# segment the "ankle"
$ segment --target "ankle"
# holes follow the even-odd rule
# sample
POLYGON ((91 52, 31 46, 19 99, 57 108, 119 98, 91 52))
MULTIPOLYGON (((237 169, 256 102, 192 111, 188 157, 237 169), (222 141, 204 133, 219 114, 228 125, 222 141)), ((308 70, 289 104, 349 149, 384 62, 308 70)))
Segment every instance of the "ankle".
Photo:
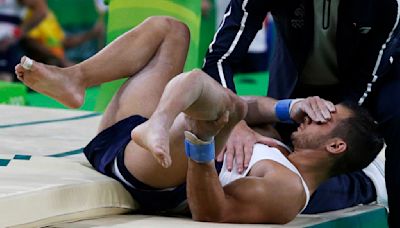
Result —
POLYGON ((61 68, 61 72, 62 74, 67 76, 70 81, 77 87, 83 87, 83 89, 85 89, 91 86, 92 86, 89 81, 85 78, 83 71, 79 64, 73 66, 65 68, 61 68))

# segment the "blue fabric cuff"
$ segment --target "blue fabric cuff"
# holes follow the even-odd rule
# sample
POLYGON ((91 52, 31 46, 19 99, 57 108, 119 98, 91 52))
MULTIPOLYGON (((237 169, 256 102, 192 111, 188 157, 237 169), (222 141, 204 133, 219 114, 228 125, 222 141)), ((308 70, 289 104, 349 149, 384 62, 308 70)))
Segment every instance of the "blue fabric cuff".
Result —
POLYGON ((283 99, 285 100, 280 100, 276 102, 275 109, 276 117, 282 122, 291 123, 293 122, 290 116, 290 105, 292 101, 292 99, 283 99))
POLYGON ((214 160, 215 156, 215 146, 214 139, 211 143, 202 145, 196 144, 191 143, 189 140, 185 139, 185 150, 187 157, 196 162, 201 163, 208 163, 214 160))

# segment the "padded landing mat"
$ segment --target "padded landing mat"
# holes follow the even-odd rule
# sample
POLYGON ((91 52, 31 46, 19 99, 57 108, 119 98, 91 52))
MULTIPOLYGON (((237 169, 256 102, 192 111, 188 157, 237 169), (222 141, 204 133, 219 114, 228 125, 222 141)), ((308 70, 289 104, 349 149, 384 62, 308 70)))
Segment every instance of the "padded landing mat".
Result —
POLYGON ((58 224, 53 227, 72 228, 77 227, 81 228, 96 227, 101 227, 124 228, 135 227, 145 228, 149 227, 156 228, 162 228, 191 227, 195 228, 206 227, 219 227, 223 228, 234 227, 246 227, 250 228, 263 227, 314 227, 323 228, 338 227, 342 228, 347 227, 380 228, 387 227, 386 220, 386 213, 385 209, 375 205, 369 206, 359 206, 343 210, 315 215, 301 215, 291 222, 285 225, 253 224, 223 224, 211 223, 195 222, 187 218, 181 218, 141 215, 116 215, 98 219, 88 220, 70 223, 58 224))
POLYGON ((0 227, 21 225, 29 227, 46 225, 64 221, 75 221, 86 218, 100 217, 105 215, 126 213, 136 207, 134 201, 122 186, 114 180, 100 174, 91 167, 82 153, 82 148, 95 136, 100 119, 100 115, 96 113, 77 111, 0 105, 0 227))
MULTIPOLYGON (((115 215, 131 212, 137 207, 134 201, 119 183, 100 174, 91 168, 81 150, 95 135, 100 118, 99 114, 91 112, 0 105, 0 227, 18 226, 31 227, 45 226, 62 227, 191 227, 277 227, 272 225, 215 224, 194 222, 187 218, 180 218, 131 214, 127 215, 115 215)), ((384 208, 376 205, 356 207, 334 212, 314 215, 301 215, 284 227, 387 227, 386 220, 386 212, 384 208)))
MULTIPOLYGON (((105 215, 125 213, 135 207, 134 202, 122 186, 115 181, 98 173, 94 170, 81 164, 61 158, 55 158, 36 156, 14 156, 7 165, 0 165, 0 218, 0 227, 5 227, 19 225, 26 225, 27 227, 47 225, 57 222, 66 221, 75 221, 85 218, 101 217, 105 215)), ((0 158, 10 158, 6 155, 0 154, 0 158)))
POLYGON ((76 158, 83 159, 81 150, 96 134, 98 124, 100 120, 100 114, 91 112, 54 109, 0 105, 0 153, 13 155, 17 154, 22 155, 36 155, 60 157, 76 158))

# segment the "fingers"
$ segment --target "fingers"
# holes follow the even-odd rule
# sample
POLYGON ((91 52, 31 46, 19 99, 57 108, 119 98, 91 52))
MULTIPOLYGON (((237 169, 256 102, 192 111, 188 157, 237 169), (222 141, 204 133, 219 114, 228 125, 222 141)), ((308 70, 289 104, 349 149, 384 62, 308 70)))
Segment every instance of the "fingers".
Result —
POLYGON ((234 153, 234 149, 231 145, 227 146, 227 148, 225 152, 226 153, 226 157, 224 162, 226 162, 226 166, 228 171, 232 171, 233 165, 234 153))
POLYGON ((252 129, 248 127, 245 122, 242 124, 237 124, 228 139, 226 143, 224 153, 225 151, 225 165, 228 171, 232 171, 234 163, 235 161, 235 167, 238 173, 242 173, 248 166, 251 158, 253 146, 257 141, 257 137, 252 129))
POLYGON ((243 166, 243 170, 247 169, 249 165, 253 151, 253 146, 248 144, 247 143, 244 147, 244 157, 242 165, 243 166))
POLYGON ((243 154, 244 150, 243 146, 241 146, 236 148, 235 149, 235 158, 236 166, 238 173, 242 173, 243 171, 243 170, 244 152, 243 154))
POLYGON ((223 162, 225 151, 226 153, 226 146, 224 146, 222 150, 217 154, 216 161, 221 162, 223 162))
POLYGON ((325 120, 329 120, 331 117, 331 112, 333 112, 335 111, 335 107, 332 102, 322 99, 318 97, 316 99, 318 107, 317 108, 320 112, 324 118, 325 120))
POLYGON ((267 145, 271 147, 275 147, 279 145, 281 143, 278 140, 271 138, 263 136, 261 136, 258 141, 260 143, 267 145))
POLYGON ((185 114, 184 116, 185 120, 185 129, 186 129, 194 134, 199 138, 205 141, 209 141, 213 137, 218 134, 221 129, 225 126, 229 119, 229 111, 227 111, 221 114, 218 119, 214 120, 201 120, 193 119, 189 116, 185 114))
POLYGON ((302 112, 311 118, 311 120, 318 122, 324 123, 331 119, 331 113, 336 111, 335 107, 332 102, 323 99, 317 96, 313 96, 315 97, 309 97, 294 105, 298 106, 296 110, 300 113, 296 113, 295 115, 299 115, 301 116, 301 111, 302 112))
POLYGON ((326 120, 325 118, 330 118, 330 113, 326 114, 326 109, 322 107, 320 98, 315 97, 313 97, 309 99, 309 102, 311 110, 309 115, 312 120, 319 122, 326 122, 326 120), (328 116, 325 117, 324 114, 328 116))
POLYGON ((241 173, 247 168, 250 161, 252 151, 252 147, 251 149, 245 149, 240 147, 240 145, 237 145, 235 149, 235 147, 227 147, 225 151, 224 152, 226 156, 225 161, 223 159, 223 153, 222 153, 218 156, 217 161, 224 161, 228 171, 232 172, 234 161, 236 164, 236 169, 238 173, 241 173))
POLYGON ((334 104, 330 101, 323 99, 322 99, 325 103, 325 104, 331 113, 334 112, 336 112, 336 108, 334 104))
POLYGON ((171 166, 172 162, 171 157, 168 155, 159 155, 158 162, 163 166, 161 167, 168 168, 171 166))

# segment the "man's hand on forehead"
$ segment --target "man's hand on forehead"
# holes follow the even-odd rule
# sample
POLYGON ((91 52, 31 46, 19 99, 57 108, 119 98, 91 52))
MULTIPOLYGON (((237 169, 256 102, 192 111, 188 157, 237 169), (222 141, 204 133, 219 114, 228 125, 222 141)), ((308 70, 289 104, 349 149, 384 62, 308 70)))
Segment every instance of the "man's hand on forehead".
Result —
POLYGON ((336 108, 332 102, 323 99, 317 96, 310 97, 303 99, 297 99, 292 102, 290 109, 290 115, 292 119, 298 123, 304 122, 304 117, 307 116, 313 121, 322 123, 326 123, 328 121, 332 118, 331 113, 336 112, 336 108))

